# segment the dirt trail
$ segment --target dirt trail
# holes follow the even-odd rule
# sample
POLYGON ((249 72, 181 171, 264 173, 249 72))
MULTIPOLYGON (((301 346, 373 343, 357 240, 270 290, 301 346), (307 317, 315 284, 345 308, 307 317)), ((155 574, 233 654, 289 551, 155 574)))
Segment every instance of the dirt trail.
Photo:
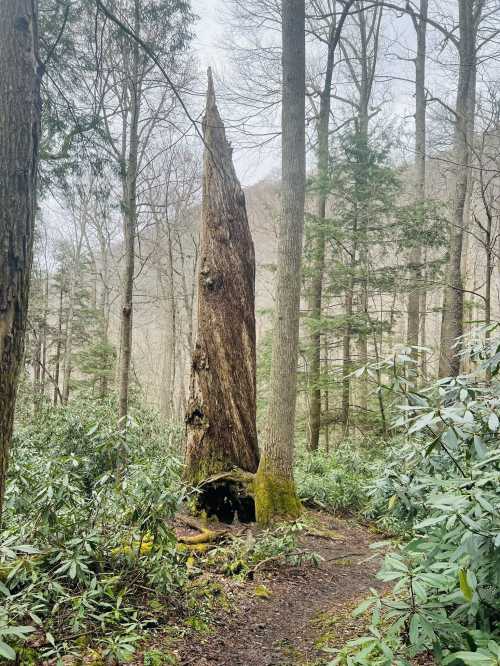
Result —
POLYGON ((271 572, 257 572, 254 579, 235 591, 230 611, 217 614, 214 620, 211 634, 206 636, 191 636, 176 649, 180 664, 186 666, 314 666, 327 663, 332 657, 322 651, 322 646, 339 647, 363 630, 361 622, 352 619, 351 611, 368 592, 369 588, 379 586, 374 576, 381 562, 371 558, 374 552, 369 549, 370 543, 381 539, 364 528, 347 521, 321 516, 322 527, 336 531, 338 538, 332 539, 311 535, 301 538, 304 547, 319 554, 323 559, 317 567, 309 563, 299 567, 280 567, 271 572), (265 585, 271 594, 266 599, 255 594, 256 585, 265 585))

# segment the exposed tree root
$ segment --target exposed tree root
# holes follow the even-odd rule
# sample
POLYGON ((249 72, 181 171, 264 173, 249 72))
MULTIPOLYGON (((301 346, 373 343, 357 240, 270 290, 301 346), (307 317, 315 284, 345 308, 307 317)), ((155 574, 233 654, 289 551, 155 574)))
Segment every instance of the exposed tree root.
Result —
POLYGON ((180 515, 177 519, 190 527, 198 530, 199 534, 193 535, 182 535, 178 537, 178 542, 187 548, 185 550, 191 550, 195 552, 206 552, 207 548, 201 548, 198 546, 206 546, 219 540, 227 535, 228 530, 213 530, 206 527, 199 521, 191 517, 180 515))

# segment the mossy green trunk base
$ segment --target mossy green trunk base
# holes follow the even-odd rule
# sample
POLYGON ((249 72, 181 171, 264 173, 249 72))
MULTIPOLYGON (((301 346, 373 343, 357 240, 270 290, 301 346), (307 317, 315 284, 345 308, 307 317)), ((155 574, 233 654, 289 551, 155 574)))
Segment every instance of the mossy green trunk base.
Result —
POLYGON ((259 525, 266 526, 281 520, 295 520, 300 516, 302 509, 300 501, 296 493, 295 486, 293 479, 280 476, 259 468, 254 480, 254 492, 256 519, 259 525))

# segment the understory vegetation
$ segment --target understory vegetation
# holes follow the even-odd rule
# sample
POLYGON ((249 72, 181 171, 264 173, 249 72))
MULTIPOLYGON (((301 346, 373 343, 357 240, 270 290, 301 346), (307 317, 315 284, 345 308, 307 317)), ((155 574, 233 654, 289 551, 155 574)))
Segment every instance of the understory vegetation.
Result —
POLYGON ((383 526, 391 525, 407 537, 386 555, 379 577, 393 589, 383 594, 374 593, 358 607, 357 614, 370 613, 369 634, 352 641, 337 655, 332 664, 408 665, 414 656, 431 652, 438 663, 455 666, 476 664, 491 666, 500 663, 500 453, 498 442, 500 401, 498 397, 499 341, 488 339, 471 345, 469 352, 476 369, 469 374, 437 381, 432 386, 417 389, 412 382, 413 359, 404 353, 395 356, 389 364, 379 364, 377 371, 391 372, 391 383, 383 389, 403 399, 397 406, 401 414, 394 426, 405 435, 385 464, 385 472, 373 481, 369 490, 368 515, 378 518, 383 526))
MULTIPOLYGON (((76 660, 93 654, 94 663, 127 663, 150 629, 170 623, 181 631, 206 631, 213 604, 226 603, 218 585, 198 584, 209 571, 247 581, 266 563, 315 566, 318 556, 301 548, 298 538, 311 521, 306 512, 299 521, 252 535, 233 535, 216 544, 192 549, 177 542, 173 520, 183 501, 197 493, 183 484, 180 459, 182 427, 165 425, 154 411, 138 404, 131 412, 126 432, 115 427, 113 397, 99 402, 84 392, 66 407, 37 406, 36 419, 20 408, 6 497, 4 527, 1 537, 0 592, 3 596, 0 651, 3 658, 14 659, 16 649, 21 664, 73 654, 76 660), (126 464, 115 466, 118 451, 126 464)), ((412 380, 414 361, 406 350, 366 371, 386 381, 380 386, 394 419, 393 436, 386 441, 378 437, 339 441, 330 452, 300 450, 295 469, 298 492, 305 507, 351 516, 375 526, 382 536, 379 545, 386 554, 379 577, 387 586, 382 593, 373 593, 356 609, 367 621, 367 634, 348 643, 329 663, 336 665, 408 665, 416 655, 432 653, 438 663, 454 665, 497 665, 500 653, 500 598, 500 454, 498 443, 500 401, 495 377, 500 363, 499 343, 491 339, 470 349, 475 372, 416 389, 412 380), (480 379, 486 371, 493 380, 480 379)))

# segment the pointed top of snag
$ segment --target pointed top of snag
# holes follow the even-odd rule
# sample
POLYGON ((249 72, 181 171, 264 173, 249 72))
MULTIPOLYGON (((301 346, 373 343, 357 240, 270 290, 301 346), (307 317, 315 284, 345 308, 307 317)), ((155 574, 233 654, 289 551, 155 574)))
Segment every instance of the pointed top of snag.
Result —
MULTIPOLYGON (((203 124, 204 134, 207 135, 207 129, 217 130, 219 128, 224 129, 223 124, 218 111, 216 101, 213 77, 211 67, 208 67, 207 74, 208 83, 207 90, 205 114, 203 124)), ((205 136, 206 140, 207 136, 205 136)))
POLYGON ((215 93, 213 80, 212 71, 211 67, 208 67, 207 72, 208 83, 207 94, 207 107, 215 105, 216 102, 215 97, 215 93))
POLYGON ((216 102, 215 90, 211 66, 207 68, 207 77, 208 81, 205 114, 203 120, 203 129, 206 153, 206 160, 215 164, 216 168, 226 175, 236 180, 236 176, 232 159, 232 148, 226 136, 224 125, 219 113, 216 102))

